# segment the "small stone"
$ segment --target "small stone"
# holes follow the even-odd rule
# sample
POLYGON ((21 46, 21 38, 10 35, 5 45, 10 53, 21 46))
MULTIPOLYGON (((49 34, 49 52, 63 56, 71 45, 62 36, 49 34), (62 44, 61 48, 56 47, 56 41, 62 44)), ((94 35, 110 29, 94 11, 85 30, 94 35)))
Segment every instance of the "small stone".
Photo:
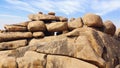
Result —
POLYGON ((48 15, 55 15, 55 12, 48 12, 48 15))

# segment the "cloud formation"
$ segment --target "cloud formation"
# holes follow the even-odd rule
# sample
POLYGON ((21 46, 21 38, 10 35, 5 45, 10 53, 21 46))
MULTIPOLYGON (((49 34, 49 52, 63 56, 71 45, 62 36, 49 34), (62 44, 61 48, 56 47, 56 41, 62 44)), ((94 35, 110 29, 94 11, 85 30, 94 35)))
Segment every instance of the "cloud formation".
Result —
POLYGON ((68 15, 76 13, 80 12, 79 13, 93 12, 96 13, 100 15, 104 15, 115 10, 119 9, 120 7, 119 2, 120 4, 120 0, 92 0, 92 3, 91 0, 4 0, 7 2, 14 8, 12 9, 25 10, 23 11, 34 13, 40 11, 47 11, 45 12, 52 11, 58 12, 68 15))

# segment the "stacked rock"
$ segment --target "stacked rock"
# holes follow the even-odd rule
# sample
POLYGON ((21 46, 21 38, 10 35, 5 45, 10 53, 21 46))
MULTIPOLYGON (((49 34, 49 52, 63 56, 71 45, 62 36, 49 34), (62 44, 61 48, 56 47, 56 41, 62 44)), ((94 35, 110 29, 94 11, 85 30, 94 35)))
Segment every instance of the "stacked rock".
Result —
MULTIPOLYGON (((113 38, 114 32, 115 34, 116 29, 115 25, 109 20, 103 23, 102 18, 98 15, 90 13, 86 14, 82 17, 76 18, 71 18, 69 22, 67 18, 60 16, 56 16, 54 12, 49 12, 48 14, 44 14, 41 12, 37 13, 39 14, 31 14, 28 16, 30 20, 22 23, 7 25, 4 26, 5 30, 0 30, 0 68, 50 68, 115 68, 115 66, 119 67, 120 57, 119 53, 120 51, 120 45, 119 47, 120 42, 113 38), (59 35, 57 36, 52 36, 54 35, 59 35)), ((120 31, 119 29, 116 33, 117 36, 120 40, 120 31)))
POLYGON ((4 26, 5 30, 0 30, 0 50, 5 50, 17 48, 22 46, 26 46, 28 44, 27 41, 28 40, 32 38, 42 38, 46 35, 53 35, 55 31, 56 32, 61 33, 67 30, 68 29, 67 24, 68 19, 64 17, 60 16, 55 16, 55 13, 53 12, 49 12, 48 14, 44 14, 41 12, 37 13, 39 14, 31 14, 28 16, 31 21, 27 21, 22 23, 7 25, 4 26))
MULTIPOLYGON (((24 46, 28 44, 27 41, 28 40, 32 38, 42 38, 45 36, 55 35, 53 34, 55 33, 59 33, 59 34, 66 33, 73 30, 77 28, 80 28, 85 26, 90 27, 101 30, 101 31, 111 35, 113 36, 115 32, 116 28, 114 24, 110 21, 105 21, 107 22, 103 23, 102 18, 98 15, 96 15, 91 13, 85 14, 82 18, 78 17, 80 18, 72 18, 69 23, 67 18, 60 16, 55 16, 55 13, 53 12, 49 12, 48 14, 44 14, 41 12, 37 13, 39 14, 31 14, 27 17, 29 17, 30 21, 28 21, 21 23, 17 24, 7 25, 4 26, 5 30, 3 31, 2 29, 0 32, 0 43, 1 41, 0 46, 1 46, 0 50, 3 49, 10 49, 19 47, 24 46), (19 43, 23 43, 21 44, 17 44, 17 42, 19 43), (8 41, 10 42, 7 42, 8 41)), ((55 34, 56 36, 57 34, 55 34)))

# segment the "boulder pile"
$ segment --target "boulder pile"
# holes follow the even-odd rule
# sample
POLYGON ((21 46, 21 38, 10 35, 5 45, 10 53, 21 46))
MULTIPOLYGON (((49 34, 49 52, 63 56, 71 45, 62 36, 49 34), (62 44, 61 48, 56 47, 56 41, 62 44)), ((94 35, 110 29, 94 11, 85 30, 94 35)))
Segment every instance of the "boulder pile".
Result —
POLYGON ((68 18, 61 16, 56 16, 54 12, 49 12, 48 14, 44 14, 41 12, 37 13, 39 14, 31 14, 27 17, 31 20, 22 23, 6 25, 4 26, 5 30, 0 30, 0 68, 116 68, 114 67, 119 68, 120 66, 120 42, 119 38, 120 30, 116 32, 116 26, 109 20, 103 22, 101 17, 98 15, 90 13, 85 14, 83 17, 76 18, 72 18, 69 20, 68 18))

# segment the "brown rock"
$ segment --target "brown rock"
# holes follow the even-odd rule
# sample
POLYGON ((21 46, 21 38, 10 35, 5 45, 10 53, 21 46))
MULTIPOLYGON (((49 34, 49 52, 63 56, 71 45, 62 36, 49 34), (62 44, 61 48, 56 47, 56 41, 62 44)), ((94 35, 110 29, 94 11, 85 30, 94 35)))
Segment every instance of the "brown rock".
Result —
POLYGON ((48 15, 55 15, 55 12, 48 12, 48 15))
POLYGON ((68 27, 70 31, 71 30, 82 27, 83 26, 82 19, 80 18, 78 18, 74 20, 73 21, 68 23, 68 27))
POLYGON ((55 23, 51 23, 47 25, 47 30, 50 32, 60 32, 66 30, 67 30, 68 27, 66 22, 53 22, 55 23))
POLYGON ((32 33, 30 32, 3 32, 5 33, 0 33, 0 42, 9 41, 11 40, 24 39, 32 38, 32 33))
POLYGON ((44 37, 44 33, 42 32, 34 32, 33 35, 33 37, 37 38, 42 37, 44 37))
POLYGON ((7 50, 3 51, 0 51, 0 57, 7 57, 11 54, 13 50, 7 50))
POLYGON ((41 21, 46 20, 52 20, 56 21, 57 19, 57 17, 53 15, 49 15, 41 14, 31 14, 28 16, 30 20, 35 20, 36 21, 43 20, 41 21))
POLYGON ((16 61, 14 57, 0 57, 0 68, 17 68, 17 65, 16 61))
POLYGON ((17 58, 18 68, 44 68, 45 66, 45 62, 46 64, 45 60, 44 56, 45 58, 45 54, 41 54, 33 51, 27 51, 24 56, 24 57, 17 58))
POLYGON ((70 22, 74 21, 76 19, 74 18, 70 18, 70 22))
POLYGON ((92 64, 85 62, 84 61, 73 58, 68 57, 64 56, 48 55, 47 59, 47 63, 46 68, 98 68, 98 67, 92 64))
POLYGON ((0 43, 0 50, 4 50, 13 49, 24 46, 28 45, 27 44, 27 40, 18 40, 14 41, 4 42, 0 43))
POLYGON ((5 25, 4 27, 7 31, 12 32, 25 31, 27 31, 27 27, 20 26, 16 25, 5 25))
POLYGON ((26 27, 28 26, 29 22, 32 22, 30 21, 25 21, 27 22, 22 22, 18 24, 15 25, 26 27))
POLYGON ((32 32, 39 31, 45 31, 46 29, 46 27, 43 21, 33 21, 29 23, 28 26, 28 30, 32 32))
POLYGON ((70 56, 81 59, 88 61, 94 62, 99 66, 101 67, 104 66, 105 61, 97 54, 96 53, 93 49, 92 47, 91 49, 92 46, 88 40, 86 40, 87 38, 85 37, 81 37, 81 40, 79 40, 77 39, 76 41, 76 37, 72 38, 67 38, 64 36, 55 37, 57 36, 53 37, 55 36, 51 37, 46 37, 43 39, 35 39, 31 40, 29 45, 32 46, 37 46, 37 50, 35 50, 41 53, 56 54, 61 55, 65 55, 70 56), (88 52, 91 52, 89 55, 88 52), (83 39, 85 38, 85 40, 83 39))
POLYGON ((43 14, 43 12, 38 12, 38 14, 43 14))
POLYGON ((63 16, 58 16, 57 19, 58 21, 63 22, 68 22, 68 18, 62 17, 63 16))
POLYGON ((83 21, 84 24, 91 27, 102 27, 103 25, 103 23, 101 17, 98 15, 93 14, 89 13, 86 14, 82 17, 83 21))
POLYGON ((120 28, 118 28, 115 33, 114 37, 118 40, 120 40, 120 28))
POLYGON ((112 36, 114 35, 116 30, 116 26, 109 20, 108 20, 104 22, 104 32, 112 36))

